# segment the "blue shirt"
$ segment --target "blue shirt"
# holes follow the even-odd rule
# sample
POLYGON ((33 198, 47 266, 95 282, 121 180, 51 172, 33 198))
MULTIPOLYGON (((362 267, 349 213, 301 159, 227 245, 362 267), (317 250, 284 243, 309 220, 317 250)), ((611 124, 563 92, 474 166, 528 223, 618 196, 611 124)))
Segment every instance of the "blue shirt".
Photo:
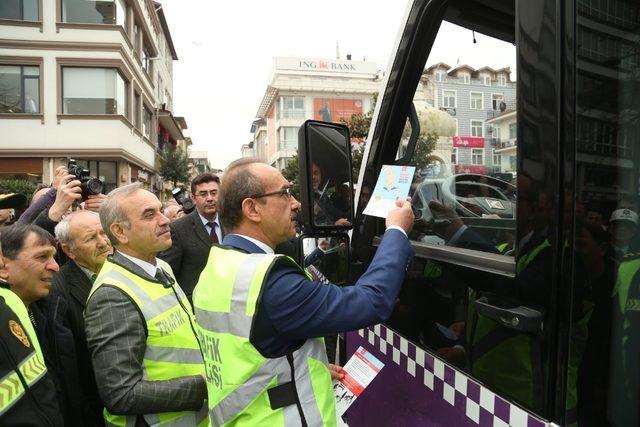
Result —
MULTIPOLYGON (((331 284, 321 284, 311 281, 286 259, 279 259, 268 274, 256 312, 254 326, 250 342, 266 357, 278 357, 299 347, 306 339, 354 330, 385 321, 390 317, 403 281, 407 266, 413 255, 414 251, 406 235, 401 231, 389 229, 385 234, 373 260, 367 270, 353 286, 343 287, 331 284)), ((264 253, 258 246, 239 235, 227 235, 222 243, 251 253, 264 253)))

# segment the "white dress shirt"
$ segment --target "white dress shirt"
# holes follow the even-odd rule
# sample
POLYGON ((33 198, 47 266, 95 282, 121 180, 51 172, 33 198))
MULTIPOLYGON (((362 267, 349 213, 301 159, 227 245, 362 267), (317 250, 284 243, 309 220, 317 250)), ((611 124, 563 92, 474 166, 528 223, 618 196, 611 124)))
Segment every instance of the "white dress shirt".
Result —
MULTIPOLYGON (((215 232, 218 238, 218 242, 222 242, 222 238, 221 227, 219 221, 217 213, 215 218, 212 222, 216 223, 216 228, 215 232)), ((198 212, 198 214, 202 222, 205 227, 207 234, 211 234, 211 228, 208 224, 210 221, 203 216, 198 212)))
POLYGON ((151 277, 155 277, 156 273, 158 269, 157 263, 156 261, 156 265, 147 262, 137 258, 131 256, 119 251, 119 253, 137 265, 141 268, 151 277))

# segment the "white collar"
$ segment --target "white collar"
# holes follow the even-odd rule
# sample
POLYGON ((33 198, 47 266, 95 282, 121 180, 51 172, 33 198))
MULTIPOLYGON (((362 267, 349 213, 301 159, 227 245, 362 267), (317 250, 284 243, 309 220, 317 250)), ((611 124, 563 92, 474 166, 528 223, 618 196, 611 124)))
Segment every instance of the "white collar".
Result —
POLYGON ((243 238, 253 243, 266 253, 269 254, 274 254, 274 250, 263 242, 245 235, 235 233, 231 235, 235 235, 243 238))
POLYGON ((141 268, 151 277, 155 277, 158 267, 157 265, 154 265, 138 258, 136 258, 119 251, 119 253, 134 263, 141 268))
POLYGON ((216 216, 213 221, 210 221, 198 212, 198 214, 204 226, 208 226, 209 222, 214 222, 217 226, 218 230, 220 227, 220 225, 218 221, 218 217, 217 213, 216 216))

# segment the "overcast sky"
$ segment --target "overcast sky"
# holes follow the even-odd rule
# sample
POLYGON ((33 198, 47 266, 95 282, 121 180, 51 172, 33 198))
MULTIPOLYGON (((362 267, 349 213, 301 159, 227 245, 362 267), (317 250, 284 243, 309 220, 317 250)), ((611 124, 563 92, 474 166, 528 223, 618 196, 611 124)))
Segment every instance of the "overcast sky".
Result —
MULTIPOLYGON (((405 3, 397 0, 326 0, 319 2, 292 0, 251 0, 239 1, 185 0, 161 0, 179 59, 174 66, 174 115, 185 117, 189 128, 186 134, 194 140, 194 148, 208 150, 213 168, 223 168, 240 156, 240 147, 251 140, 250 127, 268 84, 273 58, 277 56, 288 56, 331 59, 336 57, 336 41, 343 60, 349 52, 357 60, 375 61, 380 69, 386 69, 405 9, 405 3)), ((473 46, 471 33, 448 26, 442 29, 427 64, 443 61, 455 66, 458 61, 476 67, 487 65, 495 67, 511 66, 515 71, 515 48, 494 41, 476 34, 477 44, 473 46)))

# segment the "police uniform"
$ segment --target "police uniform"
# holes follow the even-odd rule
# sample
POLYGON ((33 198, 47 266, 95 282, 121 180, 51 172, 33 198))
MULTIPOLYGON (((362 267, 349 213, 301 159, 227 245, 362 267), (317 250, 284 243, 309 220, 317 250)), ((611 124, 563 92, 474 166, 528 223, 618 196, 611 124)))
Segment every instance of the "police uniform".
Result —
POLYGON ((5 427, 16 426, 62 426, 63 422, 59 410, 55 388, 46 368, 43 355, 24 303, 9 288, 7 282, 0 282, 0 425, 5 427))

